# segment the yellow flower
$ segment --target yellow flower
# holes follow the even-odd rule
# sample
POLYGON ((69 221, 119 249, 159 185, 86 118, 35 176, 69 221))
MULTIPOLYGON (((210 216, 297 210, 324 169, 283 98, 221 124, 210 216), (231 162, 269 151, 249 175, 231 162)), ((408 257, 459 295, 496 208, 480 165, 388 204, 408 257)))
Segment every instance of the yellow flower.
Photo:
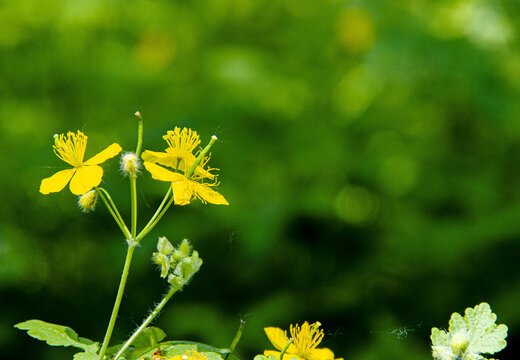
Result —
POLYGON ((60 171, 48 178, 43 179, 41 183, 40 190, 41 194, 47 194, 61 191, 70 181, 70 191, 76 195, 82 195, 100 184, 103 174, 103 169, 97 165, 117 155, 122 149, 120 145, 116 143, 111 145, 87 161, 83 161, 88 137, 78 130, 77 134, 70 132, 66 134, 54 135, 55 144, 53 145, 54 153, 62 160, 73 166, 74 168, 60 171))
POLYGON ((210 188, 219 184, 215 183, 202 183, 202 178, 198 175, 192 175, 189 179, 186 175, 187 170, 184 174, 173 172, 151 162, 144 162, 144 166, 151 174, 154 179, 171 182, 172 189, 174 194, 174 203, 177 205, 189 205, 193 197, 200 199, 203 203, 207 203, 229 205, 226 199, 219 193, 210 188))
MULTIPOLYGON (((178 126, 172 131, 168 131, 167 134, 162 137, 167 142, 169 147, 163 152, 156 152, 148 150, 144 151, 141 157, 146 162, 157 163, 183 172, 187 172, 196 160, 196 156, 193 153, 194 149, 201 143, 199 136, 196 131, 186 128, 180 129, 178 126)), ((213 180, 216 176, 210 172, 212 169, 205 170, 202 166, 197 166, 194 172, 196 175, 213 180)), ((207 163, 209 156, 204 162, 202 163, 207 163)))
MULTIPOLYGON (((295 326, 291 325, 290 328, 291 337, 294 341, 289 346, 286 351, 282 360, 287 360, 294 358, 301 360, 334 360, 334 354, 329 348, 317 348, 324 336, 323 331, 318 329, 321 325, 319 322, 309 325, 307 321, 300 327, 297 323, 295 326)), ((264 353, 265 356, 273 355, 278 358, 281 352, 285 347, 289 341, 287 332, 275 327, 264 327, 267 336, 275 348, 281 351, 276 351, 266 350, 264 353)), ((335 360, 344 360, 341 358, 335 360)))
POLYGON ((219 193, 210 188, 219 184, 216 181, 216 175, 210 172, 218 169, 205 168, 205 167, 211 156, 204 156, 199 163, 190 174, 191 167, 196 163, 197 157, 192 153, 200 143, 199 135, 195 131, 185 128, 182 130, 177 126, 174 131, 170 131, 163 137, 167 142, 169 146, 164 152, 155 152, 147 150, 143 152, 142 156, 145 168, 149 171, 154 179, 171 182, 172 189, 174 194, 174 203, 177 205, 188 205, 194 197, 200 199, 203 203, 207 203, 229 205, 226 199, 219 193), (203 183, 204 179, 209 179, 214 181, 211 183, 203 183), (167 166, 176 171, 172 171, 156 164, 167 166))
POLYGON ((207 360, 207 355, 198 352, 194 350, 187 350, 185 354, 181 355, 177 355, 170 358, 167 360, 207 360))

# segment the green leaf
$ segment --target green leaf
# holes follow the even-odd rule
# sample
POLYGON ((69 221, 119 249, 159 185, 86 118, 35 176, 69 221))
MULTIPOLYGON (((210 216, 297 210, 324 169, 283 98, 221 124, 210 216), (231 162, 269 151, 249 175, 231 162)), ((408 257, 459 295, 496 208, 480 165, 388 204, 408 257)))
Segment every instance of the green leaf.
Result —
POLYGON ((166 335, 160 328, 156 327, 148 327, 139 334, 132 344, 132 348, 156 348, 158 343, 166 337, 166 335))
POLYGON ((506 346, 507 326, 502 324, 496 325, 497 316, 491 310, 490 305, 486 303, 482 303, 472 308, 466 308, 464 317, 457 313, 453 313, 450 319, 448 332, 433 327, 431 337, 432 343, 433 357, 440 360, 457 359, 465 360, 484 359, 480 354, 493 354, 500 351, 506 346))
POLYGON ((80 353, 76 353, 73 358, 75 360, 97 360, 98 355, 87 352, 82 352, 80 353))
MULTIPOLYGON (((223 360, 226 354, 229 353, 229 349, 221 349, 205 344, 195 342, 183 341, 167 341, 159 344, 155 348, 145 352, 140 353, 134 352, 125 356, 126 360, 138 360, 142 357, 147 360, 151 359, 154 352, 159 348, 160 348, 164 356, 168 358, 178 355, 182 355, 186 353, 186 351, 193 350, 204 353, 207 356, 208 360, 223 360)), ((241 360, 232 354, 229 355, 227 360, 241 360)))
POLYGON ((254 360, 278 360, 278 358, 276 356, 272 355, 267 356, 259 354, 254 357, 254 360))
POLYGON ((14 327, 23 330, 27 330, 28 335, 39 340, 46 341, 48 345, 55 346, 73 346, 84 350, 90 353, 96 353, 99 348, 99 343, 98 343, 86 338, 79 337, 75 331, 68 327, 44 322, 40 320, 29 320, 15 325, 14 327))
MULTIPOLYGON (((151 351, 152 353, 159 348, 159 342, 164 339, 166 335, 160 328, 156 327, 148 327, 139 334, 136 339, 132 342, 131 347, 128 351, 124 352, 124 356, 127 360, 134 359, 140 359, 142 353, 143 354, 151 351)), ((123 345, 118 345, 110 348, 110 351, 107 351, 107 355, 116 354, 123 345)))
POLYGON ((464 330, 468 331, 469 337, 469 343, 468 351, 475 353, 482 353, 493 354, 502 350, 507 344, 505 340, 508 329, 506 325, 502 324, 497 326, 496 323, 497 318, 496 314, 492 313, 490 306, 486 303, 482 303, 472 308, 466 308, 464 317, 457 313, 453 314, 450 320, 450 332, 453 333, 452 326, 454 330, 464 330))

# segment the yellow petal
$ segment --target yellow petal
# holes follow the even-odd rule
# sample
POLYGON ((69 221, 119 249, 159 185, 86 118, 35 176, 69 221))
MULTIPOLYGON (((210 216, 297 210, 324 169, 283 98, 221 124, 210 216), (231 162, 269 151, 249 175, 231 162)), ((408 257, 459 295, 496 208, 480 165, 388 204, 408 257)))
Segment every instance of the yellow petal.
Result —
POLYGON ((175 167, 172 161, 173 158, 167 153, 165 152, 158 152, 147 150, 146 150, 141 154, 141 158, 146 162, 157 163, 175 168, 175 167))
POLYGON ((213 204, 222 205, 229 205, 226 199, 219 193, 213 190, 208 186, 200 183, 192 182, 192 186, 193 190, 204 202, 208 202, 213 204))
POLYGON ((76 195, 81 195, 89 191, 94 187, 99 185, 101 181, 103 174, 103 170, 100 166, 96 165, 89 166, 83 166, 78 168, 71 181, 69 186, 72 193, 76 195))
MULTIPOLYGON (((301 360, 305 360, 305 359, 297 355, 286 352, 284 355, 282 360, 289 360, 294 359, 301 360)), ((265 350, 267 351, 264 351, 264 355, 267 356, 272 355, 274 355, 278 360, 281 353, 280 351, 265 350)))
POLYGON ((52 176, 42 180, 39 191, 43 194, 47 194, 61 191, 67 184, 75 173, 76 169, 66 169, 68 170, 63 170, 56 173, 52 176))
POLYGON ((154 164, 150 162, 144 162, 145 168, 149 171, 153 178, 158 180, 171 182, 178 181, 182 181, 186 179, 183 175, 168 170, 158 165, 154 164))
POLYGON ((174 195, 174 205, 185 205, 190 204, 191 199, 193 195, 193 191, 190 186, 190 182, 185 178, 181 181, 172 182, 172 188, 174 195))
POLYGON ((102 151, 83 163, 85 165, 96 165, 101 163, 105 161, 110 158, 114 157, 122 151, 122 149, 120 145, 116 143, 114 143, 102 151))
POLYGON ((309 360, 334 360, 334 354, 330 349, 326 348, 318 348, 310 350, 305 357, 309 360))
MULTIPOLYGON (((264 330, 268 338, 273 345, 276 349, 281 350, 286 346, 289 341, 289 339, 286 334, 282 329, 275 327, 265 327, 264 330)), ((293 347, 293 344, 289 345, 293 347)))

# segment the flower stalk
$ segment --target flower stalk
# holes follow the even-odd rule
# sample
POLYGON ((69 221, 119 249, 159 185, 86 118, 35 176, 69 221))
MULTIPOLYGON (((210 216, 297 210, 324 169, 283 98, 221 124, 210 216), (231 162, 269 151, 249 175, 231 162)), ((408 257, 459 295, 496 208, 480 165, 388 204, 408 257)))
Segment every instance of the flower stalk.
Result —
POLYGON ((142 331, 148 326, 159 313, 166 304, 170 299, 183 285, 177 284, 179 285, 172 285, 167 293, 161 301, 139 327, 125 343, 116 355, 114 360, 118 360, 142 331))
POLYGON ((224 360, 227 360, 230 354, 233 353, 242 335, 246 322, 242 320, 240 320, 240 325, 234 338, 229 348, 229 352, 225 355, 224 360))
POLYGON ((136 243, 132 243, 134 244, 129 244, 127 252, 124 266, 122 275, 113 309, 112 313, 106 333, 104 339, 103 344, 99 353, 98 360, 103 360, 104 355, 110 341, 117 317, 125 287, 130 268, 133 253, 137 245, 136 243))
POLYGON ((283 360, 283 357, 285 353, 289 347, 294 341, 293 337, 292 339, 291 337, 285 346, 280 353, 279 358, 279 360, 283 360))
POLYGON ((155 213, 152 217, 147 224, 136 237, 135 241, 138 242, 152 230, 167 210, 173 201, 173 195, 168 202, 168 197, 172 194, 172 190, 170 186, 161 203, 155 213))
POLYGON ((106 206, 127 240, 131 238, 130 232, 119 212, 116 206, 108 192, 104 188, 96 187, 96 190, 102 199, 106 206))

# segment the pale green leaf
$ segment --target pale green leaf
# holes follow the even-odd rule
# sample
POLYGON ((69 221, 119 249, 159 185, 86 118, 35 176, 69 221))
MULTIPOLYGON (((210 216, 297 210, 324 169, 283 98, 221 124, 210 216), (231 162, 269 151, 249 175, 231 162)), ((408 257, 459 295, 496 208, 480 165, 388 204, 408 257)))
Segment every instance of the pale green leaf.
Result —
POLYGON ((467 330, 469 335, 469 343, 468 351, 472 353, 483 353, 492 354, 498 352, 504 348, 507 344, 505 340, 508 329, 506 325, 496 325, 497 316, 491 310, 490 305, 486 303, 482 303, 472 308, 466 308, 464 319, 457 313, 453 314, 450 320, 450 333, 454 334, 457 330, 462 329, 467 330))
POLYGON ((502 324, 496 325, 497 316, 492 313, 490 306, 486 303, 482 303, 472 308, 466 308, 464 317, 457 313, 453 313, 449 322, 449 332, 433 327, 431 336, 432 344, 432 354, 435 359, 442 360, 452 360, 456 359, 465 360, 486 360, 481 354, 493 354, 501 350, 506 346, 507 326, 502 324))
POLYGON ((73 346, 84 350, 91 353, 96 353, 99 347, 99 343, 93 341, 85 338, 79 337, 75 331, 68 327, 44 322, 40 320, 29 320, 15 325, 14 327, 23 330, 27 330, 28 335, 39 340, 46 341, 48 345, 55 346, 73 346))
POLYGON ((98 355, 86 352, 82 352, 80 353, 76 353, 73 358, 73 360, 97 360, 98 355))
POLYGON ((450 346, 451 340, 450 335, 443 330, 439 330, 438 328, 432 328, 431 339, 433 345, 436 346, 450 346))
POLYGON ((278 360, 278 358, 276 356, 272 355, 267 356, 263 355, 259 354, 261 355, 256 355, 254 358, 254 360, 278 360))
MULTIPOLYGON (((142 357, 146 360, 151 359, 154 352, 160 348, 160 349, 165 357, 170 358, 177 355, 184 355, 187 351, 192 350, 202 353, 207 356, 208 360, 223 360, 226 355, 229 351, 229 349, 222 349, 216 348, 210 345, 195 342, 181 341, 168 341, 160 343, 155 349, 150 349, 149 351, 141 353, 133 352, 125 356, 126 360, 138 360, 142 357)), ((229 354, 227 360, 240 360, 233 354, 229 354)))

